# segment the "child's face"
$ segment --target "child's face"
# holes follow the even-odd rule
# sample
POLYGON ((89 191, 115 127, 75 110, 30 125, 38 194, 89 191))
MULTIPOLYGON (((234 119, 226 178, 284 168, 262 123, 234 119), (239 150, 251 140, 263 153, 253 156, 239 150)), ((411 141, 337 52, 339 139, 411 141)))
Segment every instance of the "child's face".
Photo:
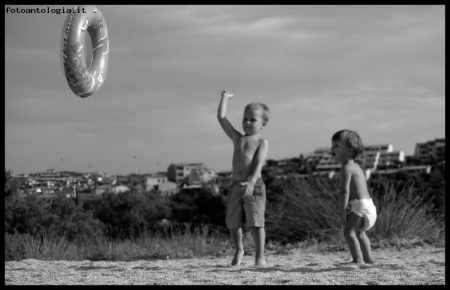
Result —
POLYGON ((258 133, 265 125, 265 123, 262 118, 263 113, 262 110, 245 110, 243 119, 242 124, 244 132, 248 135, 252 135, 258 133))
POLYGON ((333 159, 337 162, 342 162, 348 160, 350 155, 350 150, 347 145, 343 140, 339 140, 332 142, 331 152, 332 156, 333 159))

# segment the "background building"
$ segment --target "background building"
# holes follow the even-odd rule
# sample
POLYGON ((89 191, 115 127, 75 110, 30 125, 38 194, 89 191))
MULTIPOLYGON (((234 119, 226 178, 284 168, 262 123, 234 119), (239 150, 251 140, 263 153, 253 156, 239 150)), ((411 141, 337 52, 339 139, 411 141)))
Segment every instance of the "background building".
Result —
POLYGON ((173 163, 168 167, 167 174, 168 180, 174 182, 178 184, 183 182, 187 180, 187 178, 193 169, 198 169, 204 167, 203 163, 179 163, 175 164, 173 163))
POLYGON ((198 167, 200 168, 195 168, 191 170, 189 175, 188 178, 188 183, 189 185, 206 183, 213 182, 217 179, 217 175, 215 171, 211 170, 206 167, 198 167))
POLYGON ((332 153, 330 147, 319 147, 321 148, 317 148, 313 153, 306 154, 304 157, 305 162, 307 167, 308 168, 313 171, 316 169, 316 165, 317 166, 324 155, 332 153))
POLYGON ((436 138, 435 140, 424 142, 426 143, 416 143, 415 150, 415 157, 420 160, 421 164, 430 164, 434 162, 439 162, 445 160, 445 138, 436 138))
POLYGON ((149 191, 156 188, 159 184, 166 182, 168 182, 168 178, 167 173, 161 172, 157 172, 159 173, 154 173, 147 176, 146 179, 146 191, 149 191))

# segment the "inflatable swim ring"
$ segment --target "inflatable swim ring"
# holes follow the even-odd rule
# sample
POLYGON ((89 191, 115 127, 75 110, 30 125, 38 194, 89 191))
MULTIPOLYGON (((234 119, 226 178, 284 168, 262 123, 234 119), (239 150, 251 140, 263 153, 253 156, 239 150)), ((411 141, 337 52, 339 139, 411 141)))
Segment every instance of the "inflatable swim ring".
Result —
POLYGON ((90 5, 76 5, 67 16, 63 27, 62 36, 62 49, 61 53, 62 67, 69 86, 75 95, 84 98, 92 95, 100 89, 105 80, 107 72, 109 55, 109 40, 107 26, 103 16, 96 6, 90 5), (92 62, 89 70, 86 66, 85 57, 85 40, 86 32, 88 32, 92 43, 92 62))

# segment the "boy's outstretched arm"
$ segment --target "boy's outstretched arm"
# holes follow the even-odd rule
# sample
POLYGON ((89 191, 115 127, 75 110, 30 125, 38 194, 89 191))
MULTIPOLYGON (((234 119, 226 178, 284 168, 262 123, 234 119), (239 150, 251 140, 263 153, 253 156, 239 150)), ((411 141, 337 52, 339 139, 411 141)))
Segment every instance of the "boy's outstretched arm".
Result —
POLYGON ((261 175, 262 168, 264 164, 264 162, 267 156, 269 146, 267 140, 263 139, 264 140, 260 140, 260 142, 254 162, 251 174, 247 183, 247 188, 245 194, 244 192, 244 197, 247 197, 252 195, 254 186, 255 185, 257 180, 261 175))
POLYGON ((233 95, 225 91, 223 91, 221 95, 221 100, 218 108, 217 117, 220 124, 223 129, 228 136, 232 139, 239 134, 234 128, 231 124, 226 117, 226 113, 227 103, 228 101, 233 95))

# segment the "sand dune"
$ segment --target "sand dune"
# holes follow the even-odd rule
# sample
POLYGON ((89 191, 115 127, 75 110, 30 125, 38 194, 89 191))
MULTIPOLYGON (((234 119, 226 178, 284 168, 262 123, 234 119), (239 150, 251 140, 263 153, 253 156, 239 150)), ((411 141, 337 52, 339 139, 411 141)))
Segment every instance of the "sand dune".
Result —
POLYGON ((377 262, 373 265, 363 265, 359 266, 339 265, 339 263, 350 260, 350 255, 347 251, 333 252, 322 252, 313 248, 305 249, 298 249, 285 254, 276 254, 267 250, 268 268, 257 268, 253 266, 254 256, 244 256, 242 264, 238 267, 229 266, 232 256, 187 259, 120 262, 99 261, 95 262, 87 261, 42 261, 29 259, 18 262, 5 262, 5 285, 193 285, 350 285, 445 285, 445 247, 436 247, 424 246, 416 248, 399 250, 394 248, 380 249, 373 249, 373 255, 377 262))

